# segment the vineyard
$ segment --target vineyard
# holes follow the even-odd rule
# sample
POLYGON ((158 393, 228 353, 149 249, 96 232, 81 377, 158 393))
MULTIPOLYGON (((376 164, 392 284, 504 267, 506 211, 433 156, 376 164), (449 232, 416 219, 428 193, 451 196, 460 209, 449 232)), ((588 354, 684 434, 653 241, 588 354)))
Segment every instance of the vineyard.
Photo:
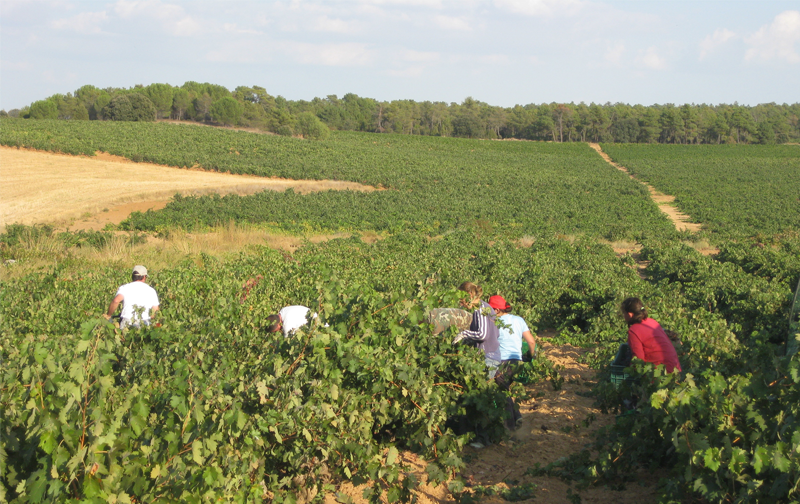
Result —
MULTIPOLYGON (((301 178, 342 178, 387 188, 373 193, 200 198, 177 197, 164 210, 131 216, 125 227, 168 234, 176 228, 202 230, 230 220, 291 230, 384 230, 384 239, 369 244, 354 236, 303 247, 291 254, 258 246, 224 258, 195 250, 161 268, 148 268, 162 304, 153 327, 121 331, 100 317, 118 285, 128 282, 131 265, 79 255, 75 248, 103 248, 111 233, 53 233, 52 229, 12 226, 0 237, 3 265, 0 306, 0 412, 0 502, 313 502, 335 493, 342 482, 367 483, 370 501, 411 501, 420 482, 403 462, 402 451, 427 459, 427 480, 447 486, 454 502, 475 502, 482 495, 462 478, 464 446, 477 438, 496 443, 509 436, 502 425, 506 393, 486 380, 482 353, 471 347, 452 345, 453 329, 435 337, 424 315, 431 308, 457 306, 461 294, 454 287, 468 279, 508 299, 534 332, 555 332, 550 345, 573 344, 589 349, 582 359, 598 372, 590 393, 601 409, 619 416, 583 449, 547 466, 530 461, 526 478, 548 475, 571 483, 569 499, 580 503, 580 491, 598 485, 622 491, 643 470, 661 471, 660 502, 793 502, 800 499, 800 357, 790 350, 800 331, 789 319, 800 272, 800 239, 791 209, 769 211, 757 234, 741 224, 734 241, 709 218, 707 236, 714 239, 720 253, 708 258, 691 247, 686 234, 673 231, 639 184, 611 167, 586 146, 336 133, 322 142, 159 124, 70 123, 2 120, 2 144, 91 154, 98 150, 166 164, 301 178), (634 379, 615 388, 607 368, 626 332, 618 303, 632 294, 644 299, 652 317, 680 337, 679 354, 684 373, 669 375, 642 363, 629 369, 634 379), (319 313, 319 322, 287 338, 265 330, 266 316, 290 304, 304 304, 319 313), (619 255, 597 238, 636 239, 639 251, 619 255), (64 243, 59 251, 35 249, 50 234, 64 243), (471 427, 466 435, 454 426, 466 417, 471 427)), ((603 145, 615 160, 684 204, 690 182, 669 187, 636 166, 655 155, 625 154, 627 146, 603 145)), ((742 167, 760 156, 773 164, 776 192, 791 181, 791 158, 782 147, 753 147, 742 167)), ((559 370, 542 354, 522 371, 521 380, 560 386, 559 370)), ((728 150, 664 151, 698 167, 698 152, 723 167, 728 150)), ((537 501, 529 479, 516 482, 517 495, 537 501)), ((706 173, 685 168, 682 177, 696 177, 695 192, 706 173)), ((510 393, 523 399, 527 389, 516 383, 510 393)), ((762 191, 755 181, 752 190, 739 183, 741 194, 762 191)))
POLYGON ((346 180, 388 189, 365 194, 347 191, 325 192, 309 195, 267 192, 249 197, 180 197, 161 212, 133 215, 125 228, 152 232, 175 227, 198 230, 232 221, 272 225, 296 232, 310 230, 340 231, 369 230, 392 232, 413 229, 429 234, 445 233, 468 225, 503 226, 517 234, 583 234, 614 240, 676 236, 673 227, 648 199, 644 188, 607 165, 585 144, 558 145, 527 142, 500 142, 339 132, 322 142, 190 126, 162 124, 2 120, 0 144, 91 155, 98 150, 137 160, 179 167, 199 166, 211 170, 289 178, 346 180))
POLYGON ((675 196, 677 204, 698 222, 702 222, 707 230, 714 236, 724 240, 759 235, 772 235, 800 229, 800 149, 797 145, 763 146, 730 145, 726 146, 685 146, 604 144, 603 148, 615 161, 624 166, 635 176, 654 185, 664 192, 675 196))

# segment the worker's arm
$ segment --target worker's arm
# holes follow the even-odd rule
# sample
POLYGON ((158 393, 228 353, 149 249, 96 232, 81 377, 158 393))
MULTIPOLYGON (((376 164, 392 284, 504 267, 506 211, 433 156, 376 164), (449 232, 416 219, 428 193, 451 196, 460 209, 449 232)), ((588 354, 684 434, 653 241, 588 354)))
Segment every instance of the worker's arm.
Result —
POLYGON ((116 311, 120 303, 123 301, 124 297, 122 294, 117 294, 113 299, 110 304, 106 314, 104 314, 105 319, 110 319, 116 311))
POLYGON ((528 343, 529 349, 529 353, 532 359, 535 357, 536 342, 530 330, 523 332, 522 336, 524 340, 528 343))

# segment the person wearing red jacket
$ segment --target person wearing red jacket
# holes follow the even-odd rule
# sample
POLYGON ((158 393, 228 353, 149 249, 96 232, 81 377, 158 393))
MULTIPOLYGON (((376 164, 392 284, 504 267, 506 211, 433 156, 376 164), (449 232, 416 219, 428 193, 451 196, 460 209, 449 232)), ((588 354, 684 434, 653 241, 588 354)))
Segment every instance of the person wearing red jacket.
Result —
POLYGON ((648 316, 647 312, 639 298, 632 297, 624 300, 621 306, 622 314, 628 326, 628 344, 633 355, 641 360, 658 365, 663 364, 667 372, 671 373, 675 370, 682 371, 675 348, 665 331, 658 322, 648 316))

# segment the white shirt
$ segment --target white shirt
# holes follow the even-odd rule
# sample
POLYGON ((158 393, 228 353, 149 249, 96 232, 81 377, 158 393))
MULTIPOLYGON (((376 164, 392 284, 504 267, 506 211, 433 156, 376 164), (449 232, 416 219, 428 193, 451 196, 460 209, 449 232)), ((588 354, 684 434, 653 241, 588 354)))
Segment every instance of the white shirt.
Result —
MULTIPOLYGON (((287 336, 299 328, 307 324, 310 310, 308 307, 297 305, 292 306, 287 306, 280 310, 279 314, 281 318, 281 323, 284 336, 287 336)), ((317 313, 311 313, 310 318, 317 318, 317 313)))
POLYGON ((156 292, 152 287, 141 281, 135 281, 118 287, 117 295, 123 295, 123 307, 121 313, 121 318, 125 325, 131 324, 137 327, 141 321, 149 325, 150 317, 150 312, 153 307, 159 306, 159 300, 156 292), (142 309, 141 316, 136 313, 139 309, 142 309))

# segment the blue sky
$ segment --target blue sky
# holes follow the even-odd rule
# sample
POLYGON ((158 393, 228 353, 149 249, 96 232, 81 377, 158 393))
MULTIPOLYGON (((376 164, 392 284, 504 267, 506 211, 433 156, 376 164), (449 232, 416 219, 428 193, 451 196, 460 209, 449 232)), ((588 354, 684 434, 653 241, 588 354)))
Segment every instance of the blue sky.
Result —
POLYGON ((502 106, 549 102, 619 102, 649 105, 656 103, 794 103, 800 101, 800 0, 593 1, 587 0, 291 0, 276 1, 207 0, 1 0, 0 5, 0 109, 19 108, 56 93, 68 93, 87 83, 102 87, 125 87, 162 81, 176 86, 190 80, 220 84, 232 89, 240 85, 265 87, 269 93, 294 100, 352 93, 381 100, 405 99, 461 102, 467 97, 502 106))

